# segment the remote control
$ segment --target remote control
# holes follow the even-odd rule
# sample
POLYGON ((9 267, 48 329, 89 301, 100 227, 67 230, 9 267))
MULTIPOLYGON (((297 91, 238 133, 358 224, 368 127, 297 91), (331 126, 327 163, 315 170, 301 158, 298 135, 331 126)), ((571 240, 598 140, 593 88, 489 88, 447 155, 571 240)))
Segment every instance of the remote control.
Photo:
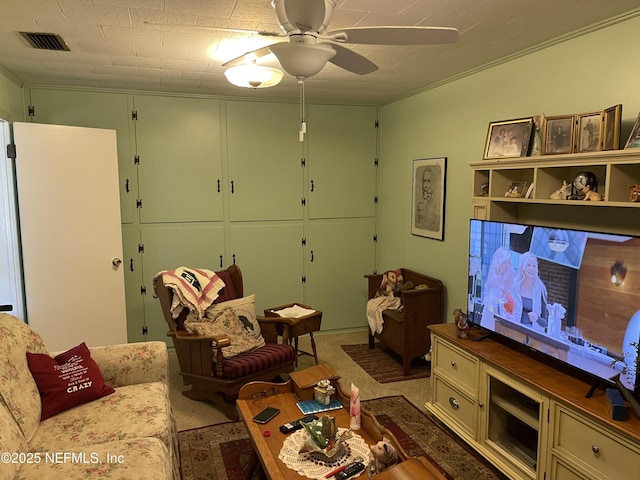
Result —
POLYGON ((350 464, 342 471, 336 474, 335 477, 336 480, 345 480, 359 473, 365 469, 365 465, 361 462, 355 462, 350 464))
POLYGON ((316 415, 307 415, 307 416, 292 422, 281 425, 279 428, 282 433, 290 433, 297 430, 304 428, 300 422, 309 422, 318 418, 316 415))

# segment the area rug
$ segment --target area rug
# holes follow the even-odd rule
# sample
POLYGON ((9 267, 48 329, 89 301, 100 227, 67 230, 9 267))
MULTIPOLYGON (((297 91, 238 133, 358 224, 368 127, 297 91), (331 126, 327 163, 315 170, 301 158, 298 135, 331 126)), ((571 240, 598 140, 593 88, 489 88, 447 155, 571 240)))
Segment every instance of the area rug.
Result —
MULTIPOLYGON (((448 430, 445 426, 413 405, 403 396, 393 396, 363 401, 363 406, 374 413, 379 422, 393 433, 410 456, 423 455, 449 480, 505 480, 506 478, 448 430)), ((181 461, 182 480, 238 480, 245 479, 247 464, 252 447, 247 433, 242 422, 232 422, 178 432, 181 461)), ((265 480, 264 474, 259 467, 251 480, 265 480)))
POLYGON ((375 343, 374 349, 369 349, 368 344, 350 345, 342 345, 341 348, 367 373, 373 378, 380 383, 386 383, 424 378, 430 376, 430 363, 421 358, 413 359, 409 375, 405 376, 403 374, 402 360, 400 356, 384 347, 379 343, 375 343))

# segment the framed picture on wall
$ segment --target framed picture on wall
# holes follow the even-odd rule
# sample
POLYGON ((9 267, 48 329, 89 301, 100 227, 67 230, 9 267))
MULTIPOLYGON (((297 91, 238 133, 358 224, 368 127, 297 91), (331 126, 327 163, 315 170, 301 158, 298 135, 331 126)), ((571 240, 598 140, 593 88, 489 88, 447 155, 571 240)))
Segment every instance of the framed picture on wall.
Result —
POLYGON ((575 115, 557 116, 545 117, 543 125, 543 140, 542 151, 543 155, 562 154, 572 153, 574 144, 574 135, 575 115))
POLYGON ((602 142, 603 146, 603 150, 616 150, 620 148, 620 137, 621 121, 622 105, 618 104, 604 110, 603 129, 603 138, 602 142))
POLYGON ((529 151, 533 121, 533 117, 529 117, 519 119, 496 122, 491 122, 489 126, 483 159, 518 157, 523 157, 528 155, 529 151))
POLYGON ((443 241, 444 236, 445 193, 446 179, 446 169, 447 157, 421 159, 413 160, 411 226, 411 234, 443 241))
POLYGON ((601 143, 603 123, 603 111, 595 111, 581 114, 580 113, 577 117, 575 137, 576 139, 576 152, 585 152, 602 151, 602 143, 601 143))

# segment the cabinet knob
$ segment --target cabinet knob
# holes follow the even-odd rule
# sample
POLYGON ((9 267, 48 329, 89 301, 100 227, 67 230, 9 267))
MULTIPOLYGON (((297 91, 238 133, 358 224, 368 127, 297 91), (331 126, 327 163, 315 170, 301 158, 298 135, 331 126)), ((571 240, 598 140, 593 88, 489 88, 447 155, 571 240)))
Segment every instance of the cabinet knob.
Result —
POLYGON ((455 361, 451 361, 450 363, 452 368, 455 368, 456 367, 456 363, 455 361))
POLYGON ((478 403, 479 408, 483 408, 484 406, 485 405, 481 402, 478 403))
POLYGON ((592 445, 591 450, 592 448, 593 453, 598 454, 599 452, 599 447, 596 445, 592 445))
POLYGON ((120 265, 122 262, 123 261, 119 258, 116 257, 112 259, 112 265, 116 267, 120 266, 120 265))
POLYGON ((459 402, 453 397, 450 397, 449 400, 450 405, 455 409, 458 409, 460 406, 459 402))

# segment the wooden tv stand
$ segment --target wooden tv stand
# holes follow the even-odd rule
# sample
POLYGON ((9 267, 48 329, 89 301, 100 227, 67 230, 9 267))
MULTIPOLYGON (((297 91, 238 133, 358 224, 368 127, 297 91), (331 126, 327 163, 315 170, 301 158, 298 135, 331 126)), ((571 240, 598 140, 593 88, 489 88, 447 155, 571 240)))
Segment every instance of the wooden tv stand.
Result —
POLYGON ((472 329, 467 339, 457 338, 455 324, 430 325, 432 340, 432 373, 430 379, 430 398, 425 407, 476 450, 512 479, 561 480, 575 480, 636 478, 640 469, 640 420, 628 405, 627 421, 613 421, 606 406, 604 389, 597 389, 590 398, 584 398, 592 385, 498 342, 491 337, 475 342, 482 332, 472 329))

